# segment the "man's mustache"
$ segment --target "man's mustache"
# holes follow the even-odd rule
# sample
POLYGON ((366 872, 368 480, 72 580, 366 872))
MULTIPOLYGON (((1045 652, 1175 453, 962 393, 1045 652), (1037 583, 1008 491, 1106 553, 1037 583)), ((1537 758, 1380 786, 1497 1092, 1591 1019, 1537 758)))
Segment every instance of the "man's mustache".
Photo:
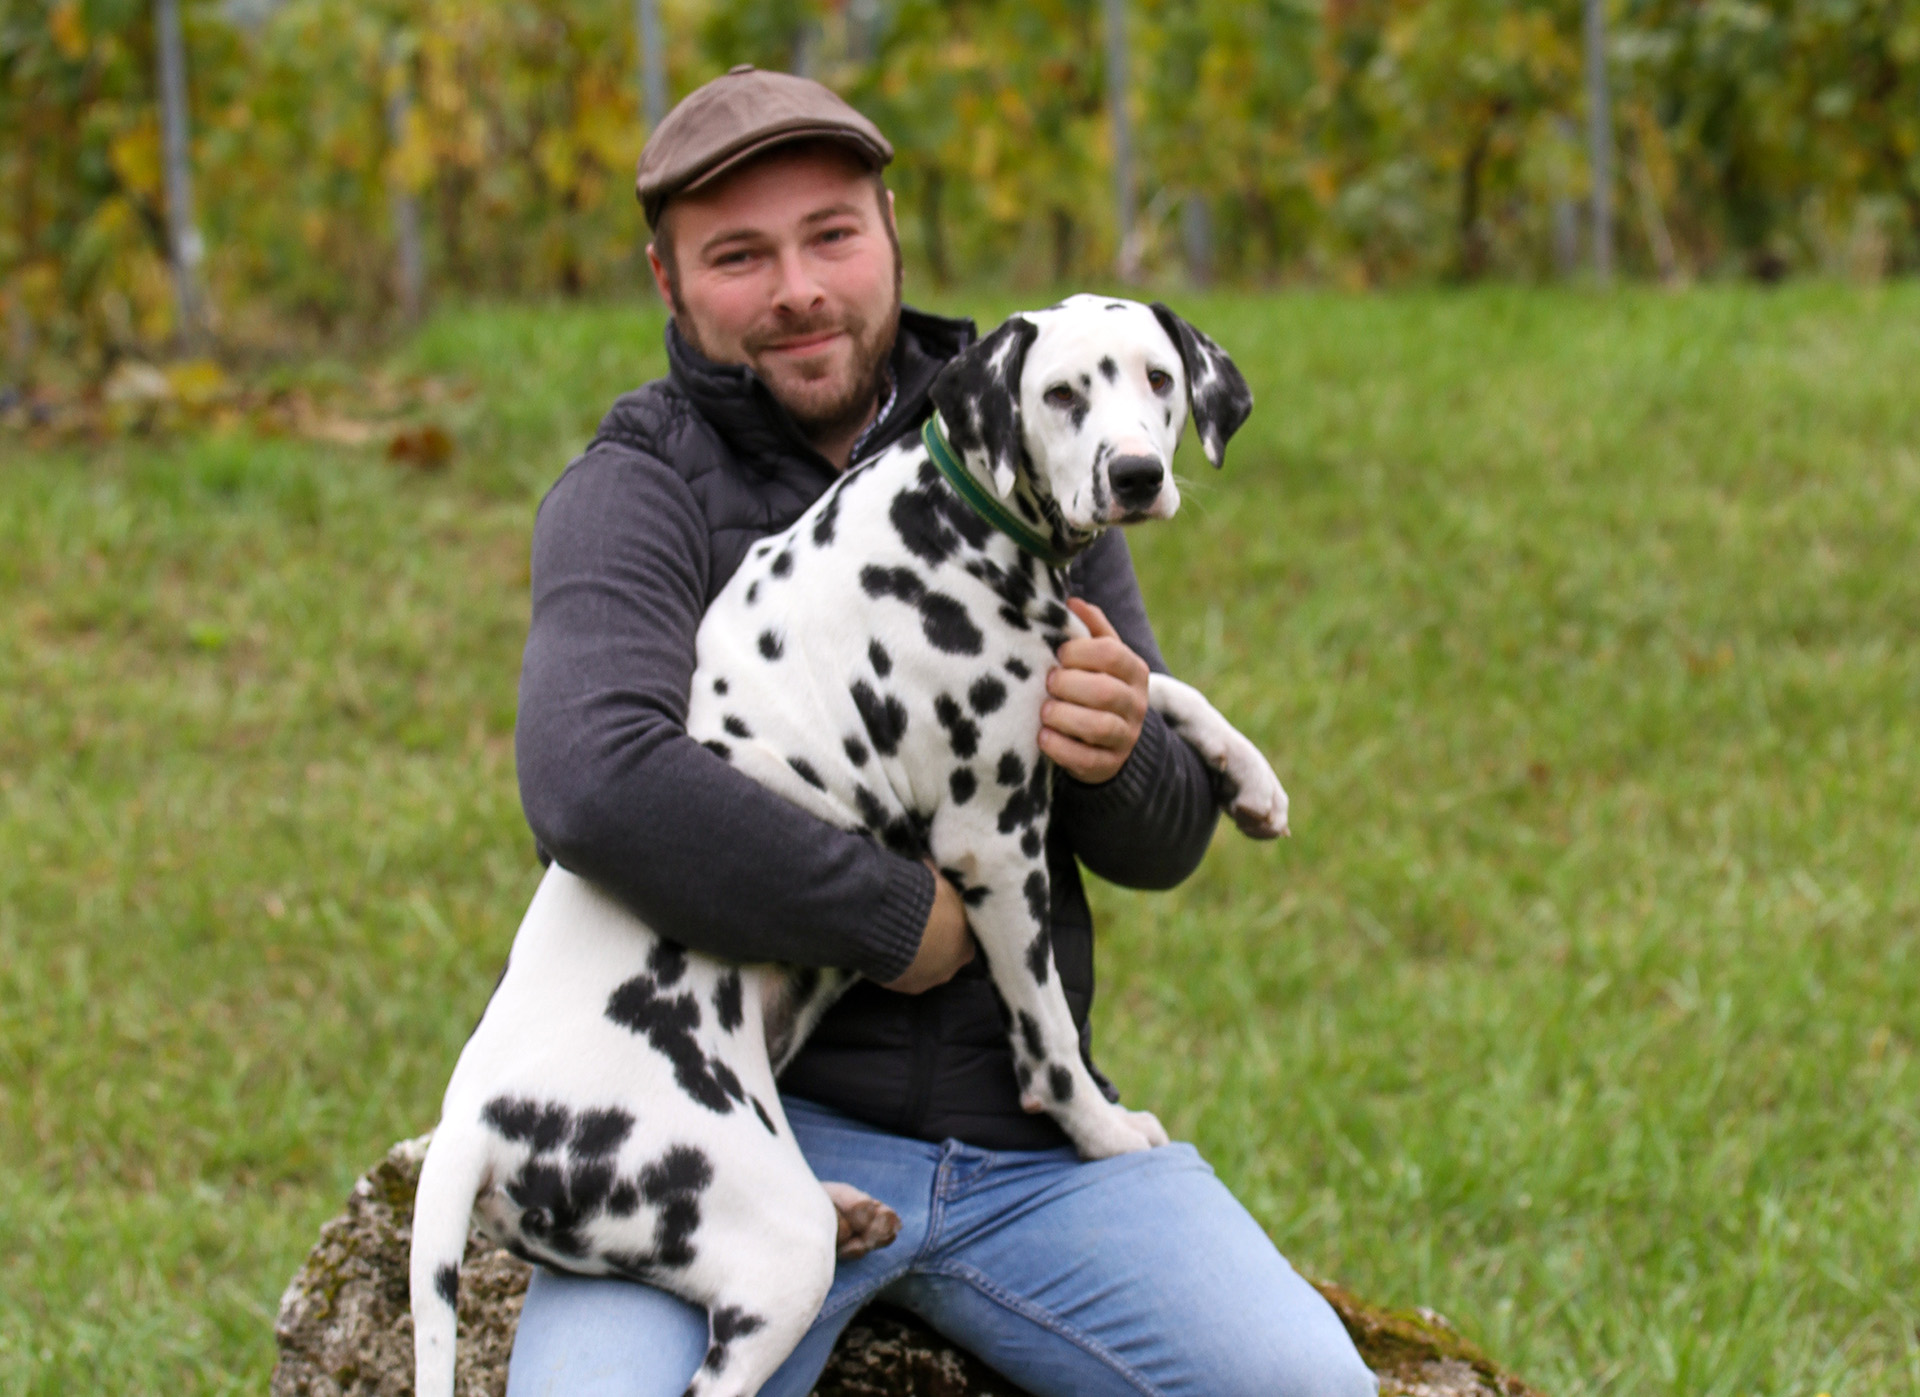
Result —
POLYGON ((750 354, 829 332, 844 332, 858 342, 865 328, 864 320, 827 315, 810 317, 806 319, 782 322, 777 328, 771 328, 742 337, 742 348, 750 354))

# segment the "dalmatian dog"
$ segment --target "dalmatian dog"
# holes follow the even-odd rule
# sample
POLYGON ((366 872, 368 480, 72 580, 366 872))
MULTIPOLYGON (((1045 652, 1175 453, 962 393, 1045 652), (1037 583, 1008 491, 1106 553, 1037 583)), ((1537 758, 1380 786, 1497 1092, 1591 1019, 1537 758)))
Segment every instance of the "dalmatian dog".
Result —
MULTIPOLYGON (((1172 516, 1179 504, 1171 457, 1189 411, 1212 464, 1252 408, 1246 382, 1220 347, 1165 307, 1080 295, 1048 309, 1015 316, 948 365, 931 392, 937 412, 924 433, 839 479, 789 531, 757 543, 702 621, 687 730, 725 760, 825 820, 935 863, 960 892, 1005 1010, 1024 1106, 1052 1114, 1085 1158, 1098 1159, 1167 1143, 1158 1120, 1108 1101, 1088 1071, 1052 959, 1045 846, 1052 771, 1036 745, 1046 677, 1060 643, 1086 630, 1066 606, 1065 564, 1109 526, 1172 516)), ((751 1397, 800 1341, 829 1289, 836 1260, 892 1241, 899 1220, 883 1202, 811 1175, 782 1111, 775 1080, 852 974, 721 962, 662 938, 597 887, 554 865, 543 879, 514 941, 507 971, 457 1063, 418 1183, 410 1268, 419 1393, 451 1397, 459 1266, 470 1220, 520 1257, 575 1273, 626 1277, 658 1286, 708 1310, 711 1346, 687 1397, 751 1397)), ((1150 702, 1211 766, 1235 822, 1256 838, 1285 833, 1288 798, 1264 757, 1192 687, 1155 674, 1150 702)))

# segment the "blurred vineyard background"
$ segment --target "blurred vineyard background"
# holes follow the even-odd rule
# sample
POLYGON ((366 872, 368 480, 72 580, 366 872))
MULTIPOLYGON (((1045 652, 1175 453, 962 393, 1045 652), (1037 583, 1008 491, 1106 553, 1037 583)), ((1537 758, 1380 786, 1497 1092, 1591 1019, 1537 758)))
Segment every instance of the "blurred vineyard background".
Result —
MULTIPOLYGON (((808 72, 838 89, 892 135, 903 241, 915 279, 1036 288, 1128 271, 1147 281, 1373 286, 1418 281, 1582 276, 1592 257, 1582 0, 528 0, 0 0, 0 292, 8 383, 64 372, 91 376, 174 343, 183 327, 170 267, 155 13, 178 6, 206 330, 227 349, 380 329, 434 296, 602 294, 640 285, 642 232, 630 175, 646 131, 640 10, 655 6, 659 71, 672 98, 739 61, 808 72), (1136 220, 1123 248, 1114 189, 1116 96, 1136 220), (1113 15, 1125 11, 1125 47, 1113 44, 1113 15)), ((1619 273, 1668 281, 1805 274, 1875 278, 1920 268, 1920 7, 1909 0, 1612 0, 1604 15, 1619 273)))

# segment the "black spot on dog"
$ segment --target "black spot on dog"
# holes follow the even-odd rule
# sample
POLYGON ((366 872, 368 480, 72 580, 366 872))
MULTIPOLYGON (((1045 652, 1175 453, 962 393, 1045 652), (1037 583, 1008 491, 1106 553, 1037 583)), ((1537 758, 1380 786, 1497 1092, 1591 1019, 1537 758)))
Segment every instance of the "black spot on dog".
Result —
POLYGON ((640 1200, 639 1191, 636 1185, 629 1181, 622 1181, 614 1187, 609 1194, 606 1207, 609 1214, 617 1218, 629 1217, 637 1210, 640 1200))
POLYGON ((778 1132, 775 1124, 766 1108, 758 1098, 749 1096, 750 1102, 757 1116, 770 1135, 777 1136, 778 1132))
POLYGON ((812 532, 813 543, 818 547, 826 547, 834 542, 840 501, 840 492, 836 489, 828 497, 820 515, 816 518, 812 532))
POLYGON ((1116 383, 1118 375, 1118 369, 1114 360, 1110 357, 1103 357, 1098 364, 1098 368, 1103 378, 1110 384, 1116 383))
POLYGON ((1018 1013, 1018 1022, 1022 1041, 1028 1056, 1034 1059, 1045 1059, 1045 1043, 1039 1024, 1029 1012, 1023 1010, 1018 1013))
POLYGON ((937 566, 952 557, 959 544, 958 536, 948 524, 931 489, 904 491, 894 497, 889 510, 889 518, 902 542, 910 552, 930 565, 937 566))
POLYGON ((1116 302, 1112 302, 1105 305, 1104 309, 1110 311, 1122 311, 1128 309, 1126 303, 1116 302))
POLYGON ((897 750, 908 724, 908 712, 896 697, 889 695, 882 697, 863 681, 856 681, 851 688, 851 695, 875 751, 884 756, 892 756, 897 750))
POLYGON ((758 638, 758 649, 763 658, 769 661, 775 661, 782 657, 784 650, 784 641, 778 632, 770 629, 762 632, 758 638))
POLYGON ((700 1222, 699 1195, 713 1182, 713 1167, 705 1154, 692 1146, 678 1145, 642 1170, 639 1183, 644 1198, 659 1208, 653 1262, 676 1269, 691 1264, 696 1254, 690 1242, 700 1222))
POLYGON ((1164 411, 1164 425, 1171 425, 1172 412, 1169 408, 1164 411))
POLYGON ((735 1307, 722 1307, 714 1312, 711 1319, 711 1328, 716 1339, 723 1343, 730 1343, 733 1339, 752 1334, 764 1327, 764 1321, 735 1307))
POLYGON ((732 1032, 738 1029, 744 1021, 743 1002, 743 984, 740 972, 736 968, 724 974, 715 986, 712 1001, 718 1025, 723 1031, 732 1032))
POLYGON ((1005 670, 1017 680, 1024 681, 1031 677, 1031 670, 1024 662, 1017 658, 1009 658, 1004 665, 1005 670))
POLYGON ((648 1040, 650 1046, 667 1058, 674 1070, 676 1083, 688 1097, 717 1114, 727 1114, 745 1097, 736 1077, 725 1064, 705 1055, 695 1034, 703 1020, 698 1002, 691 991, 673 997, 661 996, 653 976, 641 975, 630 978, 611 993, 604 1012, 611 1021, 648 1040))
POLYGON ((868 652, 869 662, 877 677, 884 679, 890 674, 892 667, 892 660, 890 655, 877 638, 870 641, 868 652))
POLYGON ((1081 430, 1090 410, 1090 404, 1084 400, 1078 400, 1070 413, 1070 419, 1073 429, 1077 432, 1081 430))
POLYGON ((1030 629, 1030 623, 1027 617, 1019 610, 1011 606, 1002 606, 999 610, 998 614, 1001 620, 1010 627, 1017 630, 1025 631, 1030 629))
MULTIPOLYGON (((1012 790, 998 817, 999 833, 1009 834, 1021 826, 1031 826, 1047 812, 1050 794, 1049 767, 1045 761, 1036 761, 1028 774, 1026 786, 1012 790)), ((1003 757, 1002 770, 1007 770, 1003 757)))
POLYGON ((746 604, 750 606, 756 603, 760 584, 757 579, 749 584, 745 597, 746 604))
POLYGON ((567 1138, 572 1126, 572 1116, 565 1106, 555 1103, 541 1104, 524 1098, 497 1097, 486 1104, 481 1118, 509 1142, 528 1144, 535 1155, 552 1152, 567 1138))
POLYGON ((1020 848, 1027 857, 1037 857, 1041 851, 1042 845, 1042 840, 1037 830, 1029 827, 1022 835, 1020 848))
POLYGON ((925 818, 909 813, 904 816, 894 816, 870 790, 862 786, 855 789, 855 802, 865 827, 887 848, 904 856, 919 857, 925 853, 929 825, 925 818))
POLYGON ((1026 767, 1019 757, 1009 750, 1000 757, 996 772, 996 779, 1000 785, 1007 787, 1023 787, 1027 779, 1026 767))
POLYGON ((849 760, 856 767, 864 766, 870 757, 867 747, 856 737, 850 736, 843 739, 843 749, 849 760))
POLYGON ((950 744, 956 756, 964 760, 972 758, 978 749, 979 726, 966 715, 958 703, 950 695, 942 693, 935 699, 935 715, 938 722, 948 732, 950 744))
POLYGON ((718 1307, 712 1312, 710 1322, 713 1339, 703 1364, 706 1371, 717 1374, 723 1371, 728 1361, 728 1351, 733 1339, 755 1333, 765 1325, 762 1319, 733 1306, 718 1307))
POLYGON ((726 679, 722 677, 716 677, 712 682, 712 690, 716 695, 725 696, 729 691, 729 686, 726 679))
POLYGON ((1071 1099, 1073 1092, 1073 1081, 1070 1072, 1063 1066, 1056 1064, 1049 1069, 1049 1086, 1056 1101, 1063 1103, 1071 1099))
POLYGON ((984 638, 962 603, 944 593, 930 592, 920 602, 923 630, 927 640, 934 648, 948 654, 978 655, 983 647, 984 638))
POLYGON ((1023 892, 1031 918, 1041 928, 1047 928, 1050 924, 1049 885, 1047 875, 1042 871, 1037 869, 1030 872, 1023 886, 1023 892))
POLYGON ((752 735, 751 730, 744 720, 736 715, 727 715, 723 721, 723 727, 726 732, 739 739, 744 740, 750 739, 752 735))
POLYGON ((727 744, 718 740, 708 739, 701 744, 723 760, 730 760, 731 750, 727 744))
POLYGON ((1026 1063, 1022 1062, 1016 1065, 1016 1076, 1020 1090, 1024 1094, 1029 1090, 1033 1077, 1033 1068, 1026 1063))
POLYGON ((977 779, 971 769, 963 767, 953 769, 949 779, 949 789, 951 798, 955 804, 965 804, 977 791, 977 779))
POLYGON ((617 1106, 583 1111, 575 1123, 569 1148, 576 1160, 602 1158, 615 1152, 631 1133, 636 1121, 631 1114, 617 1106))
POLYGON ((434 1287, 436 1292, 449 1307, 457 1307, 459 1271, 455 1264, 442 1264, 436 1270, 434 1276, 434 1287))
POLYGON ((784 578, 791 574, 793 566, 793 555, 789 550, 784 550, 773 559, 769 569, 772 576, 784 578))
POLYGON ((1007 695, 1006 685, 995 676, 988 674, 977 678, 968 690, 968 705, 978 714, 985 716, 998 710, 1005 702, 1007 695))
POLYGON ((1042 985, 1046 984, 1050 975, 1051 957, 1050 932, 1043 928, 1030 942, 1025 955, 1026 963, 1030 973, 1035 982, 1042 985))
POLYGON ((921 578, 909 568, 890 568, 869 564, 861 570, 860 579, 863 590, 873 598, 892 597, 911 605, 917 605, 926 592, 925 585, 921 578))
POLYGON ((802 757, 788 757, 788 764, 801 778, 816 789, 825 790, 825 782, 812 765, 802 757))
POLYGON ((1068 624, 1069 613, 1065 607, 1056 602, 1050 602, 1039 614, 1040 624, 1051 629, 1062 629, 1068 624))
POLYGON ((685 946, 668 938, 660 938, 649 953, 647 965, 660 987, 669 987, 678 982, 687 969, 688 957, 685 946))

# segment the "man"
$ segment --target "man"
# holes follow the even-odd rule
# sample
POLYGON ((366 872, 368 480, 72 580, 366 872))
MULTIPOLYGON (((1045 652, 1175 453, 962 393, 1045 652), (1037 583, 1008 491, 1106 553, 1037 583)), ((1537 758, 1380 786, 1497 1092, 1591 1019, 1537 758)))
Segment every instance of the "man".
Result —
MULTIPOLYGON (((973 325, 902 308, 892 200, 879 175, 893 152, 878 130, 817 83, 742 67, 690 94, 652 134, 638 171, 654 276, 671 309, 668 377, 622 397, 543 503, 534 535, 531 619, 515 740, 524 807, 540 844, 566 867, 607 887, 661 934, 722 958, 854 967, 867 976, 827 1017, 781 1082, 789 1121, 818 1177, 852 1183, 895 1207, 904 1226, 893 1246, 843 1266, 813 1331, 765 1390, 772 1397, 805 1395, 853 1312, 876 1296, 913 1310, 1035 1394, 1372 1394, 1375 1385, 1335 1318, 1187 1144, 1082 1164, 1048 1116, 1024 1114, 994 991, 975 953, 959 896, 932 868, 820 823, 739 774, 684 733, 696 630, 706 608, 756 539, 788 527, 841 471, 918 429, 939 367, 974 338, 973 325)), ((1146 672, 1161 665, 1121 535, 1113 531, 1073 564, 1068 577, 1092 636, 1060 647, 1040 743, 1060 769, 1049 851, 1056 963, 1084 1041, 1092 990, 1092 932, 1077 863, 1130 887, 1170 887, 1198 865, 1216 818, 1202 763, 1147 707, 1146 672)), ((512 1361, 509 1394, 679 1394, 703 1361, 709 1334, 701 1311, 644 1285, 538 1271, 529 1290, 512 1361)))

